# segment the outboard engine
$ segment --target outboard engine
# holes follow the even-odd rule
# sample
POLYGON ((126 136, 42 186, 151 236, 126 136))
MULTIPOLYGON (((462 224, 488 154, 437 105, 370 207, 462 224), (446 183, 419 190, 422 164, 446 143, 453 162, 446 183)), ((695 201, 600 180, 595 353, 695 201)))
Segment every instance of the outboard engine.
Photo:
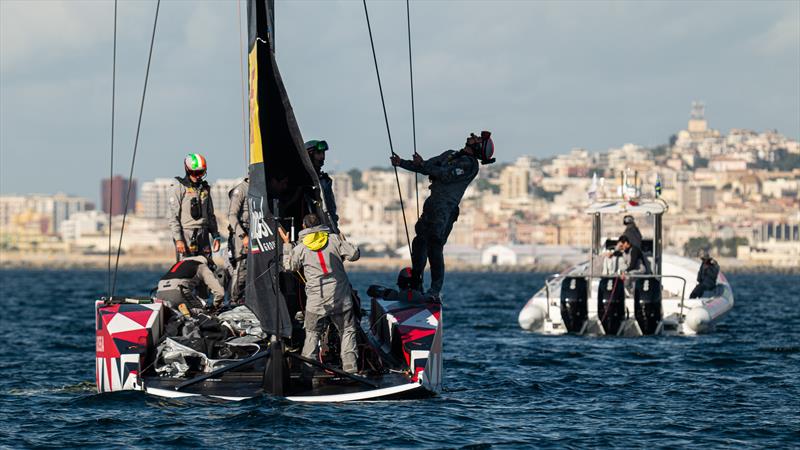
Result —
POLYGON ((643 334, 648 335, 654 334, 662 317, 662 309, 661 298, 662 292, 660 282, 656 279, 641 278, 636 280, 634 296, 634 300, 635 318, 643 334))
POLYGON ((587 318, 587 283, 585 278, 579 277, 566 277, 561 284, 560 308, 562 320, 569 332, 579 332, 582 328, 587 318))
POLYGON ((625 293, 623 280, 619 277, 603 277, 600 281, 598 293, 598 304, 597 308, 598 314, 598 319, 600 320, 604 330, 607 335, 616 335, 624 318, 625 312, 625 293))

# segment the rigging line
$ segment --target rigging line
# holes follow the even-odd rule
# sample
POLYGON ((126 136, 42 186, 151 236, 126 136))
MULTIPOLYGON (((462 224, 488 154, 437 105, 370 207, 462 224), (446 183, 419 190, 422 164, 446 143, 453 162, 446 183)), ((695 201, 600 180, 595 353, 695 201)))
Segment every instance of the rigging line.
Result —
POLYGON ((128 211, 132 185, 132 180, 137 152, 144 106, 148 82, 151 63, 158 16, 161 0, 157 0, 150 45, 149 50, 147 63, 144 83, 141 100, 133 152, 128 180, 128 187, 125 199, 125 204, 122 221, 119 242, 117 249, 116 260, 112 285, 111 294, 113 296, 116 285, 121 246, 128 211))
POLYGON ((108 255, 107 278, 107 296, 111 298, 112 284, 111 259, 112 249, 112 223, 113 201, 113 179, 114 157, 114 142, 115 120, 115 94, 116 72, 117 29, 117 10, 118 2, 115 0, 114 5, 113 45, 112 81, 111 116, 111 130, 110 153, 109 188, 109 201, 108 212, 109 216, 108 229, 108 255))
MULTIPOLYGON (((377 60, 376 54, 367 7, 366 0, 362 0, 364 8, 372 52, 379 89, 389 143, 392 156, 399 156, 394 152, 389 124, 385 101, 382 86, 377 60)), ((407 243, 409 250, 409 255, 411 255, 411 245, 404 205, 398 171, 396 166, 393 166, 395 174, 398 193, 404 224, 407 239, 407 243)))
MULTIPOLYGON (((408 52, 409 50, 409 70, 410 84, 411 102, 412 124, 413 147, 414 155, 419 155, 417 151, 415 116, 414 87, 413 76, 412 50, 411 43, 410 14, 410 8, 409 4, 410 0, 406 0, 407 20, 408 52)), ((416 206, 417 220, 420 216, 419 203, 418 174, 414 172, 415 185, 414 183, 416 198, 416 206)))
POLYGON ((243 53, 243 39, 241 22, 242 22, 241 0, 237 0, 235 3, 238 11, 238 25, 239 47, 240 73, 241 88, 242 110, 242 128, 243 150, 245 166, 246 172, 248 168, 247 134, 246 109, 246 97, 245 93, 247 86, 245 80, 243 53))

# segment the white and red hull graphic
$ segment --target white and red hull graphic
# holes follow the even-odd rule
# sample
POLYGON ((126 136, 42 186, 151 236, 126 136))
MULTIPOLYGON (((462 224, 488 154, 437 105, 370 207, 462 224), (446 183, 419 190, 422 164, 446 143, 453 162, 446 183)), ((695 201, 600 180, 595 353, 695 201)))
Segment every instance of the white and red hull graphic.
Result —
POLYGON ((141 390, 142 386, 139 382, 139 375, 144 358, 154 349, 163 332, 163 307, 161 303, 143 304, 132 304, 124 303, 107 305, 104 301, 95 301, 96 321, 96 384, 98 393, 125 390, 141 390))

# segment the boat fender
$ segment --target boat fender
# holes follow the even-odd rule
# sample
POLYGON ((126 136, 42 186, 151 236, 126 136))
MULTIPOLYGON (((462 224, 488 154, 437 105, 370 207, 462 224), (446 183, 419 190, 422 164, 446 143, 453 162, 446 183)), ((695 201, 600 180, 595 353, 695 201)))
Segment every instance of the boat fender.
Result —
POLYGON ((545 317, 545 312, 539 307, 535 305, 527 305, 518 317, 518 321, 521 327, 526 330, 531 330, 531 331, 540 329, 543 325, 545 317))
POLYGON ((711 314, 704 308, 698 307, 690 310, 686 316, 686 322, 689 327, 696 332, 699 333, 706 331, 710 328, 712 321, 711 314))

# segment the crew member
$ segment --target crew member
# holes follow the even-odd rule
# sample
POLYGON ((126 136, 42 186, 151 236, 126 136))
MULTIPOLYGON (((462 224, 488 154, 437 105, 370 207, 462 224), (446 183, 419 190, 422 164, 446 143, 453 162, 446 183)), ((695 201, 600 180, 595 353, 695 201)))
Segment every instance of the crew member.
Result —
POLYGON ((626 215, 623 219, 623 223, 626 227, 623 233, 623 236, 626 236, 630 243, 634 247, 638 247, 641 251, 642 245, 642 237, 641 233, 636 224, 634 218, 630 215, 626 215))
POLYGON ((443 248, 459 214, 459 203, 467 187, 477 175, 479 170, 478 159, 485 165, 493 162, 494 146, 488 131, 483 131, 480 137, 471 134, 462 150, 457 151, 449 150, 429 160, 424 160, 419 154, 415 154, 413 160, 403 160, 396 154, 391 157, 392 166, 399 166, 407 170, 429 176, 430 182, 430 195, 424 204, 422 213, 415 226, 416 235, 412 244, 412 271, 415 289, 422 290, 422 277, 426 264, 430 261, 431 277, 431 284, 427 295, 438 301, 443 284, 445 268, 443 254, 443 248))
MULTIPOLYGON (((302 352, 304 357, 317 359, 318 343, 326 317, 337 329, 341 338, 341 356, 343 371, 350 373, 357 373, 356 332, 356 325, 351 286, 343 265, 343 260, 356 261, 360 256, 359 249, 320 223, 319 218, 312 213, 303 217, 303 228, 298 237, 301 242, 294 246, 288 254, 285 265, 288 270, 296 270, 303 269, 305 280, 305 290, 307 297, 304 325, 306 336, 302 352)), ((288 237, 281 231, 282 238, 288 243, 288 237)))
POLYGON ((174 264, 158 283, 156 298, 163 300, 172 308, 179 308, 180 304, 185 304, 191 309, 202 309, 207 307, 208 290, 213 296, 212 304, 216 309, 222 305, 225 294, 224 289, 208 265, 206 256, 188 256, 174 264))
POLYGON ((229 225, 229 236, 228 240, 229 254, 233 270, 231 280, 229 297, 231 303, 238 304, 243 303, 247 271, 247 256, 249 249, 249 224, 250 217, 247 199, 249 188, 249 179, 246 178, 229 192, 230 202, 227 217, 229 225))
POLYGON ((717 280, 719 273, 719 265, 709 254, 705 249, 701 255, 701 265, 697 277, 697 286, 692 291, 689 298, 698 298, 703 297, 706 291, 713 291, 717 285, 717 280))
POLYGON ((623 252, 621 244, 617 241, 613 249, 606 251, 605 256, 603 260, 603 275, 615 275, 619 273, 621 268, 620 265, 622 259, 623 261, 623 252))
POLYGON ((630 240, 627 236, 623 235, 619 239, 620 247, 623 253, 623 257, 626 267, 623 273, 623 276, 625 280, 625 288, 628 294, 631 295, 633 291, 634 279, 625 275, 638 275, 649 274, 650 272, 647 262, 642 253, 640 248, 632 245, 630 240))
POLYGON ((319 180, 321 191, 321 195, 324 201, 324 204, 331 221, 332 230, 335 234, 339 232, 338 225, 339 218, 337 212, 337 208, 333 190, 333 181, 329 175, 321 170, 324 164, 327 150, 330 148, 325 140, 311 140, 304 143, 319 180))
POLYGON ((423 302, 426 300, 419 290, 414 289, 414 280, 411 267, 405 267, 399 272, 397 282, 398 290, 387 288, 377 285, 370 285, 367 291, 368 295, 394 301, 423 302))
POLYGON ((210 263, 211 252, 219 251, 220 245, 218 227, 208 183, 202 179, 206 176, 207 166, 205 158, 201 154, 191 153, 184 159, 185 177, 176 177, 170 188, 169 195, 169 227, 175 244, 177 260, 188 256, 203 255, 209 258, 210 263))

